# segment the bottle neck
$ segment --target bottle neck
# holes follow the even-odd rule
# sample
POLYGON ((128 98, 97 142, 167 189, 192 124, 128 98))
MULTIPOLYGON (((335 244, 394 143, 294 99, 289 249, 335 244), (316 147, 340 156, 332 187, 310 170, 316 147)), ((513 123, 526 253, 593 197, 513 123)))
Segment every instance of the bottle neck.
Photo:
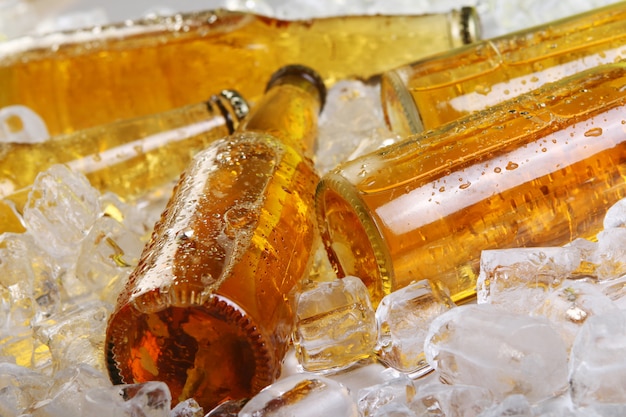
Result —
POLYGON ((303 156, 311 158, 315 152, 318 129, 318 115, 323 105, 322 100, 323 95, 317 87, 305 78, 294 75, 284 77, 272 84, 265 94, 251 110, 249 115, 240 125, 237 131, 261 131, 275 137, 285 144, 299 151, 303 156))

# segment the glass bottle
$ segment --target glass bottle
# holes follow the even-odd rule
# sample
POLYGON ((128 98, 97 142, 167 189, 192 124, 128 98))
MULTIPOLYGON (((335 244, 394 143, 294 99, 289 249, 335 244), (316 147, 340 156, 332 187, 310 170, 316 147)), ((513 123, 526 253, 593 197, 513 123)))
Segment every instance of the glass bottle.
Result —
POLYGON ((512 98, 548 83, 597 65, 615 62, 625 56, 626 38, 626 3, 619 2, 614 4, 542 25, 478 42, 405 65, 384 74, 381 79, 381 97, 386 120, 392 130, 404 137, 437 127, 472 112, 484 109, 503 100, 512 98))
POLYGON ((605 210, 626 195, 626 64, 618 63, 587 70, 422 134, 413 136, 388 147, 339 166, 321 179, 316 196, 316 204, 322 239, 339 276, 355 275, 364 280, 376 304, 385 295, 412 282, 427 279, 449 290, 452 300, 458 303, 475 296, 480 254, 484 249, 562 245, 578 237, 591 238, 601 229, 605 210))
POLYGON ((276 68, 293 63, 314 66, 328 84, 343 78, 367 78, 419 58, 472 41, 477 37, 478 17, 472 8, 447 13, 387 16, 345 16, 289 21, 246 13, 222 10, 179 14, 69 32, 13 39, 0 43, 0 108, 15 104, 26 105, 42 117, 52 135, 90 127, 119 119, 155 113, 201 101, 207 92, 225 86, 235 88, 253 104, 262 94, 264 83, 276 68))
POLYGON ((0 143, 0 207, 0 233, 9 231, 20 232, 24 230, 19 217, 27 200, 30 187, 38 173, 57 163, 64 163, 76 171, 83 173, 94 187, 101 191, 110 191, 127 200, 134 200, 177 180, 193 156, 212 142, 231 134, 248 112, 247 102, 235 90, 224 90, 201 103, 195 104, 152 115, 123 120, 64 135, 55 136, 44 142, 34 143, 0 143))
POLYGON ((275 73, 269 82, 267 92, 232 136, 215 142, 196 156, 181 178, 159 222, 108 323, 106 347, 110 377, 115 382, 161 380, 168 384, 175 402, 193 397, 207 410, 224 401, 249 398, 277 378, 293 324, 293 315, 289 293, 297 288, 310 267, 315 245, 320 242, 313 205, 315 188, 319 178, 314 170, 311 159, 317 137, 317 117, 325 96, 324 84, 315 72, 303 66, 287 66, 275 73))

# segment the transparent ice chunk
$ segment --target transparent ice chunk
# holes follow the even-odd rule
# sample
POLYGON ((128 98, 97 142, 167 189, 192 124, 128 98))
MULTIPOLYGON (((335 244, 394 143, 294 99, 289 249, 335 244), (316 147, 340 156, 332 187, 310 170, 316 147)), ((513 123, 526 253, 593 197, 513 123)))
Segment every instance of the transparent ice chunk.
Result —
POLYGON ((442 380, 452 384, 480 385, 490 390, 500 399, 513 394, 523 394, 533 403, 553 396, 564 391, 567 387, 567 352, 564 342, 545 318, 536 317, 508 312, 489 304, 463 305, 450 310, 433 321, 426 338, 425 351, 427 361, 435 369, 442 380))
POLYGON ((604 280, 616 278, 626 275, 626 227, 606 229, 597 234, 597 251, 595 260, 597 264, 596 275, 599 280, 604 280))
POLYGON ((278 381, 264 389, 250 400, 239 413, 239 417, 289 417, 293 416, 304 417, 331 416, 358 417, 357 405, 350 392, 345 386, 329 378, 320 376, 294 375, 278 381))
POLYGON ((384 121, 380 99, 379 86, 352 80, 342 80, 329 89, 327 103, 320 117, 319 144, 315 159, 315 163, 320 173, 324 173, 335 167, 337 164, 398 141, 399 137, 388 129, 384 121))
POLYGON ((27 229, 33 236, 37 244, 53 256, 59 258, 72 255, 75 251, 78 243, 83 239, 100 212, 100 207, 98 198, 99 194, 90 184, 84 175, 72 171, 64 165, 56 164, 37 176, 29 193, 28 200, 24 210, 24 219, 27 229))
POLYGON ((87 415, 103 417, 113 417, 124 416, 133 417, 137 416, 144 417, 171 417, 171 394, 168 387, 164 382, 156 381, 150 381, 145 383, 120 385, 90 390, 85 393, 84 402, 84 409, 87 415))
POLYGON ((564 280, 559 287, 547 296, 543 303, 536 308, 533 313, 547 318, 562 337, 569 352, 576 336, 583 324, 590 316, 599 314, 617 308, 610 298, 605 295, 596 283, 579 280, 564 280))
POLYGON ((205 416, 203 409, 197 402, 194 398, 190 398, 180 402, 171 410, 170 417, 201 417, 205 416))
POLYGON ((102 415, 100 414, 91 414, 86 401, 86 394, 93 389, 100 391, 112 385, 104 374, 84 364, 65 368, 55 374, 48 393, 32 405, 27 411, 34 417, 81 417, 87 415, 102 415))
POLYGON ((626 404, 626 352, 626 311, 620 310, 613 310, 603 314, 592 316, 583 325, 574 342, 571 353, 569 374, 572 400, 578 406, 588 406, 622 404, 626 404))
POLYGON ((87 294, 92 294, 109 303, 114 304, 118 295, 121 291, 128 276, 137 264, 143 247, 143 243, 138 235, 130 232, 117 220, 109 216, 103 216, 96 219, 88 234, 82 242, 80 247, 75 270, 76 280, 67 286, 66 290, 73 297, 78 297, 87 294))
POLYGON ((296 298, 296 321, 293 339, 297 360, 304 370, 314 372, 331 372, 344 369, 372 355, 376 341, 376 330, 375 313, 371 304, 366 286, 357 277, 347 277, 331 281, 310 283, 296 298))
POLYGON ((67 368, 77 364, 86 364, 105 373, 104 354, 104 342, 107 319, 112 309, 111 305, 98 301, 90 301, 68 309, 39 324, 34 328, 38 339, 49 347, 55 369, 58 370, 67 368))
POLYGON ((422 280, 395 291, 383 298, 376 310, 376 318, 378 329, 378 337, 377 350, 380 360, 387 365, 402 372, 413 373, 428 366, 423 353, 424 342, 428 327, 433 319, 455 306, 446 292, 434 285, 428 280, 422 280))
POLYGON ((246 398, 238 400, 230 400, 222 403, 216 407, 203 417, 237 417, 240 411, 247 402, 249 400, 246 398))
POLYGON ((0 362, 0 415, 4 417, 15 417, 20 415, 34 403, 46 397, 51 385, 51 380, 43 375, 30 369, 8 362, 0 362))
POLYGON ((626 227, 626 197, 618 201, 609 208, 605 214, 603 221, 603 227, 606 231, 606 229, 626 227))
POLYGON ((422 386, 418 391, 414 399, 410 402, 409 407, 417 416, 435 416, 458 417, 475 417, 492 405, 494 400, 491 392, 487 389, 483 387, 460 384, 450 385, 432 383, 422 386))
POLYGON ((479 276, 477 280, 477 303, 482 304, 502 305, 507 311, 513 311, 526 314, 543 301, 547 294, 560 285, 561 281, 570 276, 580 265, 580 253, 577 248, 569 247, 544 247, 540 248, 523 248, 486 250, 481 253, 479 276))
POLYGON ((414 398, 416 391, 416 387, 412 379, 404 374, 400 374, 395 378, 391 379, 382 383, 373 385, 369 387, 358 390, 358 406, 360 414, 364 417, 368 417, 376 415, 379 409, 383 408, 389 404, 407 404, 414 398))
POLYGON ((516 394, 504 398, 505 399, 479 414, 479 417, 534 417, 532 411, 530 404, 524 395, 516 394))

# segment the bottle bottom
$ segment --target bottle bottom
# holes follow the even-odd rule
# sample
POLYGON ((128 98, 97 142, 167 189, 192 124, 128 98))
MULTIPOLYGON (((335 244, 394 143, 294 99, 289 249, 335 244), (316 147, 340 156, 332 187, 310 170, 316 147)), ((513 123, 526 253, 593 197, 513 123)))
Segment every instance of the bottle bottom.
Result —
POLYGON ((107 337, 107 362, 111 379, 116 385, 156 380, 165 382, 169 386, 174 404, 192 397, 207 411, 225 401, 249 398, 274 381, 278 373, 276 362, 268 349, 267 340, 245 312, 228 300, 213 294, 204 306, 190 307, 170 307, 154 313, 139 313, 127 305, 112 316, 107 337))

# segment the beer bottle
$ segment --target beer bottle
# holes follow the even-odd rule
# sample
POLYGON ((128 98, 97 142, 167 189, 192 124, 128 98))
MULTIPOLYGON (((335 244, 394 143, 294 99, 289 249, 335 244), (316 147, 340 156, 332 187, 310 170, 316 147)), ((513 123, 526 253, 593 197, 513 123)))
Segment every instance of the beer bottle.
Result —
POLYGON ((92 185, 100 191, 110 191, 127 200, 134 200, 177 180, 191 158, 213 141, 231 134, 248 111, 248 104, 235 90, 225 90, 206 101, 157 114, 118 121, 68 134, 55 136, 44 142, 30 143, 0 143, 0 232, 20 232, 24 230, 19 218, 26 202, 31 185, 38 173, 57 163, 63 163, 86 176, 92 185))
POLYGON ((386 120, 392 130, 404 137, 437 127, 472 112, 484 109, 506 99, 511 99, 523 93, 597 65, 614 62, 623 58, 626 45, 626 3, 620 2, 614 4, 541 25, 491 39, 484 40, 402 66, 383 75, 381 79, 381 97, 386 120))
POLYGON ((264 84, 276 68, 293 63, 314 66, 328 84, 344 78, 367 78, 425 56, 475 40, 479 26, 477 15, 472 8, 445 13, 398 15, 344 16, 290 21, 242 12, 220 10, 193 12, 67 32, 11 39, 0 44, 0 108, 16 104, 27 106, 42 117, 53 136, 122 119, 160 112, 203 100, 202 92, 225 87, 234 88, 254 104, 263 92, 264 84))
POLYGON ((323 241, 340 276, 353 275, 365 280, 376 303, 385 295, 414 281, 428 279, 448 289, 455 303, 475 296, 481 250, 516 247, 563 245, 576 238, 593 238, 602 228, 602 219, 607 209, 626 194, 626 63, 595 67, 504 102, 341 165, 323 177, 316 193, 317 212, 323 241))
POLYGON ((159 222, 108 323, 106 349, 110 376, 115 383, 156 380, 165 381, 170 388, 174 402, 194 397, 207 411, 224 401, 251 397, 278 377, 293 323, 289 294, 296 289, 310 267, 315 246, 319 241, 313 205, 315 187, 319 179, 311 162, 317 134, 317 117, 325 97, 325 87, 320 77, 307 67, 291 65, 282 68, 271 77, 265 94, 233 135, 213 143, 195 157, 181 178, 159 222))

